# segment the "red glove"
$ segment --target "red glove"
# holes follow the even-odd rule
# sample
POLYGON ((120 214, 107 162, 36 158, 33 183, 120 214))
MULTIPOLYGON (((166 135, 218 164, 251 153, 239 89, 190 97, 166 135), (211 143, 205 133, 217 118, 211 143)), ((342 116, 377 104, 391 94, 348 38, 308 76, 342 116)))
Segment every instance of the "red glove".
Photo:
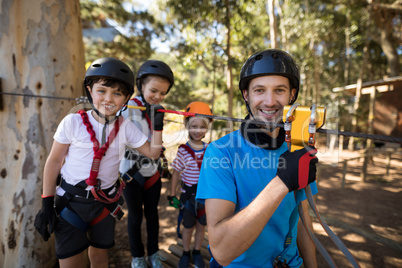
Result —
POLYGON ((316 156, 317 151, 315 147, 309 146, 308 147, 292 152, 287 151, 280 156, 278 166, 277 175, 289 189, 289 192, 296 190, 305 188, 308 184, 316 180, 316 164, 318 163, 318 159, 316 156))

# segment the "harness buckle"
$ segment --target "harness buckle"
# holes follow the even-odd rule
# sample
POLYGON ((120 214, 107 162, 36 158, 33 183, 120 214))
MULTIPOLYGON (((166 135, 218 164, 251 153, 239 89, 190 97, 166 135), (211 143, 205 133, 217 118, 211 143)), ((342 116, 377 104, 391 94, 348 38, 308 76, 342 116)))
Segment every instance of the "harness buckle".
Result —
POLYGON ((99 179, 98 178, 95 186, 94 184, 95 191, 98 192, 101 188, 101 180, 99 179))
POLYGON ((110 213, 111 216, 118 220, 120 220, 124 214, 124 212, 122 210, 122 206, 119 204, 117 204, 116 208, 111 212, 110 213))
POLYGON ((277 256, 273 262, 273 267, 276 268, 289 268, 289 264, 288 266, 287 261, 286 258, 283 262, 281 259, 281 256, 277 256))

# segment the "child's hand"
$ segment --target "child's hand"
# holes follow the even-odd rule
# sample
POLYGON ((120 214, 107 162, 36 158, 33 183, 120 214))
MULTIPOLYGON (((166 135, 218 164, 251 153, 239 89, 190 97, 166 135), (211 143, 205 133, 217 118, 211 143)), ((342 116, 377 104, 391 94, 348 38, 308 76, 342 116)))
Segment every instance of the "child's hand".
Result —
POLYGON ((34 225, 36 229, 41 235, 46 242, 49 238, 54 229, 56 220, 56 213, 54 207, 54 196, 50 196, 48 197, 44 197, 42 200, 42 207, 39 211, 35 218, 34 225))
POLYGON ((169 205, 175 208, 180 208, 181 203, 180 202, 176 197, 177 196, 168 196, 167 198, 169 201, 169 205))
POLYGON ((158 110, 163 109, 165 108, 161 105, 151 105, 147 103, 145 105, 146 109, 146 113, 150 119, 152 123, 153 130, 158 131, 162 131, 163 129, 163 124, 164 112, 158 112, 158 110))

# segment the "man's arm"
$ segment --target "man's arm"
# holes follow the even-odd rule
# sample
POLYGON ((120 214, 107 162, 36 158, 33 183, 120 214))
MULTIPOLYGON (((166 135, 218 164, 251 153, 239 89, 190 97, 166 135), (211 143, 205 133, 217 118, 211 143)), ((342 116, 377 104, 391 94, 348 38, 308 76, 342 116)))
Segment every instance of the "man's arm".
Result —
POLYGON ((276 176, 260 193, 249 205, 237 213, 234 213, 236 205, 230 201, 219 199, 206 199, 205 204, 208 225, 209 241, 212 254, 218 263, 224 266, 228 265, 236 258, 246 251, 254 242, 261 232, 283 199, 289 191, 286 185, 276 176))
MULTIPOLYGON (((303 259, 304 267, 309 268, 313 267, 314 268, 318 267, 317 266, 316 253, 315 246, 303 224, 300 219, 298 223, 297 243, 302 259, 303 259)), ((301 202, 303 209, 303 214, 305 221, 306 226, 313 232, 313 227, 312 223, 311 218, 308 211, 308 206, 307 199, 301 202)))

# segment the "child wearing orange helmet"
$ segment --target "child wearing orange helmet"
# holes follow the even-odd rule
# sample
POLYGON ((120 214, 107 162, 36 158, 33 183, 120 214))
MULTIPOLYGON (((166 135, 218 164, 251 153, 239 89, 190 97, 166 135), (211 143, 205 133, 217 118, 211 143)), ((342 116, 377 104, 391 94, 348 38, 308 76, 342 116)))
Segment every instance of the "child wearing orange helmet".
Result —
MULTIPOLYGON (((183 218, 183 224, 184 228, 181 234, 183 242, 183 254, 179 263, 179 268, 187 268, 190 264, 190 247, 192 234, 195 228, 195 244, 192 254, 194 266, 200 268, 205 267, 200 251, 204 237, 206 223, 206 219, 204 205, 195 201, 195 198, 200 170, 203 157, 207 144, 202 141, 210 127, 212 120, 205 117, 198 116, 194 117, 185 117, 184 123, 189 133, 189 139, 187 143, 179 146, 177 155, 172 164, 173 170, 171 183, 170 196, 168 195, 169 205, 180 209, 179 219, 183 218), (176 197, 176 190, 181 178, 182 183, 180 201, 176 197)), ((186 108, 186 112, 199 114, 212 115, 209 105, 203 102, 192 102, 186 108)), ((180 220, 179 222, 178 230, 180 226, 180 220)))

